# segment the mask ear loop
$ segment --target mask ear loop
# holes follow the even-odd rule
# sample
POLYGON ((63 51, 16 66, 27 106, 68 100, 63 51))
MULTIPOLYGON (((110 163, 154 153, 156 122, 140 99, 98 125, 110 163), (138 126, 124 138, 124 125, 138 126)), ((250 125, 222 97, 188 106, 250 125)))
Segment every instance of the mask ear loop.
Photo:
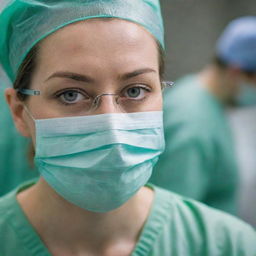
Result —
MULTIPOLYGON (((32 144, 32 142, 30 142, 29 157, 29 162, 32 168, 33 167, 35 166, 34 163, 33 159, 35 158, 35 151, 36 153, 35 148, 37 138, 36 140, 35 138, 35 145, 32 144)), ((24 103, 23 106, 25 111, 32 120, 33 121, 35 126, 36 126, 36 120, 31 113, 28 108, 24 103)))
POLYGON ((31 119, 35 122, 36 120, 31 113, 25 104, 23 104, 25 111, 31 119))
MULTIPOLYGON (((24 95, 33 96, 37 96, 41 95, 41 92, 39 90, 25 89, 17 89, 17 92, 22 94, 24 95)), ((33 121, 35 122, 36 120, 28 109, 26 105, 24 103, 23 105, 26 112, 33 121)))

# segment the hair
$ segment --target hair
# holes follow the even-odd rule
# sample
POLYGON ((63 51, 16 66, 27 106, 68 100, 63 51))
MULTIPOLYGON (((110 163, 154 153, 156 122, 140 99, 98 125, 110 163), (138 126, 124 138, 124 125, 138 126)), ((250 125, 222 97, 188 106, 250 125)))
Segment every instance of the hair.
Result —
POLYGON ((157 42, 158 50, 158 56, 159 66, 159 70, 160 80, 162 81, 164 77, 165 69, 165 51, 161 45, 157 42))
POLYGON ((221 58, 216 55, 213 57, 213 61, 212 61, 214 65, 215 65, 219 68, 222 69, 226 69, 228 66, 228 64, 221 59, 221 58))
POLYGON ((25 100, 28 96, 23 94, 18 91, 21 89, 28 89, 30 88, 33 74, 36 68, 37 61, 38 49, 39 48, 37 45, 32 48, 19 68, 13 87, 17 90, 17 94, 18 98, 22 101, 26 101, 25 100))

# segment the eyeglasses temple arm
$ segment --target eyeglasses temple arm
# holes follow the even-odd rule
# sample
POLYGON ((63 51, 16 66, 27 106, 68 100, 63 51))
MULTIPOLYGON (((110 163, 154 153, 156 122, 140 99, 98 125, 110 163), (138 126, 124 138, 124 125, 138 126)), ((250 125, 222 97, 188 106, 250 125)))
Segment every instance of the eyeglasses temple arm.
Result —
POLYGON ((37 96, 41 94, 41 92, 37 90, 25 89, 18 89, 17 91, 22 94, 25 95, 33 96, 37 96))

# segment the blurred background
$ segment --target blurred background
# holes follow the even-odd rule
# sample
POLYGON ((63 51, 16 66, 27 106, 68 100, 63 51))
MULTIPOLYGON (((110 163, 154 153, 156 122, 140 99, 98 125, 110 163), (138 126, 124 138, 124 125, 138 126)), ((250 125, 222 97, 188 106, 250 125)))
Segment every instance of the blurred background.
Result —
MULTIPOLYGON (((210 62, 215 50, 215 42, 224 28, 231 20, 240 16, 256 15, 256 0, 161 0, 164 18, 166 33, 166 69, 165 78, 168 80, 175 80, 185 74, 199 71, 205 65, 210 62)), ((239 195, 240 201, 239 213, 240 217, 256 227, 256 108, 242 108, 238 109, 229 109, 228 114, 235 138, 238 161, 240 169, 241 183, 241 187, 239 195)))
POLYGON ((161 2, 164 15, 165 28, 166 32, 166 49, 167 53, 166 64, 166 78, 169 79, 174 80, 184 74, 197 71, 211 60, 214 53, 215 42, 222 31, 229 21, 240 16, 249 15, 256 15, 256 0, 160 0, 161 2))

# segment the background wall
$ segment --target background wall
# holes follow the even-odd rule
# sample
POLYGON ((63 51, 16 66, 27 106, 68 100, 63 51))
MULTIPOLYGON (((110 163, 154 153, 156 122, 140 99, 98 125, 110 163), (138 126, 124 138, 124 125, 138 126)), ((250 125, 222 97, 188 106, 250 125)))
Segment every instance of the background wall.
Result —
POLYGON ((166 48, 167 52, 166 65, 166 79, 173 80, 186 73, 198 71, 200 68, 210 60, 214 53, 215 42, 222 31, 229 21, 237 17, 245 15, 256 15, 256 0, 160 0, 161 2, 164 15, 164 19, 166 31, 166 48))

